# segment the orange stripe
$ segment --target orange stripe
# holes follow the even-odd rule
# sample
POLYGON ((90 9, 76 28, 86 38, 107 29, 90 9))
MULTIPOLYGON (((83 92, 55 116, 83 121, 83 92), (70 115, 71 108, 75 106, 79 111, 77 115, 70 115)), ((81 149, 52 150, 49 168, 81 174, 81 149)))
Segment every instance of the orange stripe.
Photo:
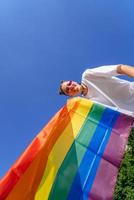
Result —
MULTIPOLYGON (((19 198, 19 200, 23 199, 21 200, 27 199, 27 195, 31 195, 32 199, 36 191, 42 177, 47 160, 50 151, 59 136, 70 121, 70 117, 68 114, 68 107, 64 106, 52 119, 47 125, 39 134, 30 146, 24 153, 11 169, 9 172, 0 183, 0 187, 2 188, 2 192, 0 192, 0 198, 1 200, 6 198, 7 199, 13 200, 19 198), (39 145, 37 149, 36 148, 34 141, 39 141, 39 145), (13 173, 15 182, 10 182, 14 180, 12 179, 12 175, 13 173), (11 192, 7 198, 6 197, 10 191, 12 191, 11 192), (64 122, 63 118, 66 117, 67 118, 64 122), (33 174, 36 174, 34 178, 33 174), (35 172, 36 171, 37 171, 37 175, 35 172), (31 151, 29 150, 31 147, 31 151), (16 171, 17 169, 17 173, 16 175, 16 171)), ((77 108, 79 104, 77 101, 73 106, 73 110, 77 108)))
POLYGON ((43 169, 43 166, 41 162, 42 157, 43 155, 41 150, 38 155, 26 171, 18 182, 14 187, 7 197, 6 200, 30 200, 34 199, 34 192, 38 186, 37 184, 38 182, 39 184, 43 169))

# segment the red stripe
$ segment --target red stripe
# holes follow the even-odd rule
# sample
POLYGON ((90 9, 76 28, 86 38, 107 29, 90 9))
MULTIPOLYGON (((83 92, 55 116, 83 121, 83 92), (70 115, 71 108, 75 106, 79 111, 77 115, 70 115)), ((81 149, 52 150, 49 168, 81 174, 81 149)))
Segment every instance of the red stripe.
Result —
POLYGON ((14 186, 19 180, 20 178, 24 173, 33 160, 37 154, 39 150, 41 145, 39 139, 36 137, 30 146, 24 153, 20 158, 12 167, 9 171, 1 181, 0 184, 0 200, 6 198, 7 194, 11 191, 14 186))

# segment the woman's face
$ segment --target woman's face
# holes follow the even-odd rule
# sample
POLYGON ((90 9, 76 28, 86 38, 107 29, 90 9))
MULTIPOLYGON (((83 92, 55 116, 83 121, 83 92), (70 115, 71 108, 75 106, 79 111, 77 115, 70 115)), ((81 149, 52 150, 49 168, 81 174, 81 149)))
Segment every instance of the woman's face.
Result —
POLYGON ((81 85, 78 83, 74 81, 65 81, 61 84, 63 85, 61 86, 63 91, 66 95, 71 96, 79 95, 81 92, 81 85))

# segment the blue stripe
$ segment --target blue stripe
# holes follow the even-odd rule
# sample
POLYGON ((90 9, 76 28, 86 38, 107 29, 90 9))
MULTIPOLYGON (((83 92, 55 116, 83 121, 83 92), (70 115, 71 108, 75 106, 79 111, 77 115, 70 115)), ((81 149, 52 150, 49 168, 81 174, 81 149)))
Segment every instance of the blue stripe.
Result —
MULTIPOLYGON (((93 123, 98 123, 98 125, 95 131, 91 141, 86 148, 87 148, 87 150, 81 163, 74 180, 68 196, 68 200, 72 200, 77 199, 85 200, 88 199, 88 196, 94 181, 96 174, 98 168, 101 160, 101 156, 102 156, 108 142, 112 129, 115 124, 118 117, 119 117, 120 113, 116 111, 114 111, 108 108, 106 108, 104 112, 100 121, 101 122, 95 122, 95 116, 93 120, 93 118, 89 118, 89 120, 93 123)), ((80 141, 76 141, 79 142, 80 144, 80 141)))

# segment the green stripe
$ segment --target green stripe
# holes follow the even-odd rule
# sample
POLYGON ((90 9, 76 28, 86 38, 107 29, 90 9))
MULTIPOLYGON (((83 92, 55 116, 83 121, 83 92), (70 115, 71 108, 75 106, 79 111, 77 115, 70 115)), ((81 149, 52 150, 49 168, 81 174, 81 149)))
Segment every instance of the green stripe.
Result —
POLYGON ((49 196, 49 200, 60 200, 60 199, 64 200, 66 199, 74 178, 80 165, 82 159, 87 149, 86 147, 87 147, 98 125, 102 115, 104 111, 104 107, 97 105, 94 104, 91 110, 88 114, 76 140, 72 145, 65 158, 58 172, 56 177, 52 188, 49 196), (96 122, 93 121, 95 118, 96 122))

